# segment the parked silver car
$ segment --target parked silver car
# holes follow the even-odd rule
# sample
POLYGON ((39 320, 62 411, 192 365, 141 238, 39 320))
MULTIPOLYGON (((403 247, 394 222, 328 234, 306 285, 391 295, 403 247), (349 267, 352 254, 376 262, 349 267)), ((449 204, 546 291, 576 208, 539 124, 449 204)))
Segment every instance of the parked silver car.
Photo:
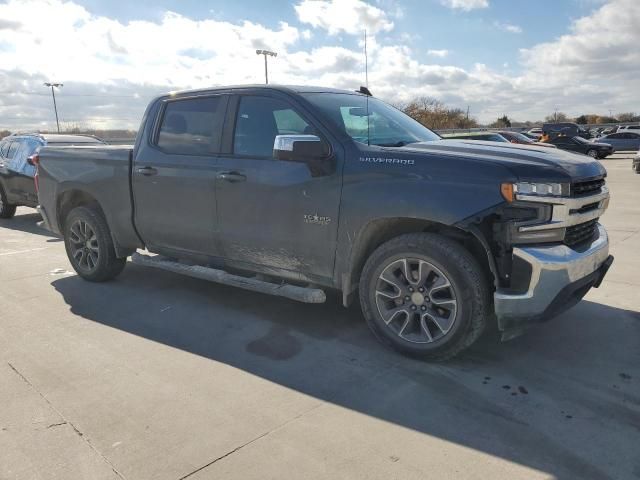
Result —
POLYGON ((598 138, 598 142, 609 144, 617 151, 637 151, 640 147, 640 133, 635 133, 630 131, 628 132, 619 132, 603 136, 598 138))

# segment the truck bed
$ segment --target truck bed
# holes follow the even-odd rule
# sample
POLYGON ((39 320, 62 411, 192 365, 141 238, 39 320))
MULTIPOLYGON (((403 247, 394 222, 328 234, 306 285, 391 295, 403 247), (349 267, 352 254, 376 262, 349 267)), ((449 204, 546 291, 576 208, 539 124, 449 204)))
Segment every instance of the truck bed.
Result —
POLYGON ((118 246, 133 248, 140 243, 133 224, 133 208, 131 190, 131 174, 133 149, 129 146, 75 146, 71 147, 45 147, 39 152, 40 160, 38 172, 39 182, 39 198, 41 210, 52 231, 60 234, 62 229, 60 219, 64 217, 65 210, 72 206, 75 198, 85 196, 93 197, 101 207, 118 246))

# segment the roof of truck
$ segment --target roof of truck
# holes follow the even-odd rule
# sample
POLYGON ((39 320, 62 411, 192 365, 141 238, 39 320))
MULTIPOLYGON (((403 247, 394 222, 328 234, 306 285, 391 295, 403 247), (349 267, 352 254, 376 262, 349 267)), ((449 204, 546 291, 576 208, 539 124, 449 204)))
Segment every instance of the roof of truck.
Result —
POLYGON ((203 93, 223 90, 246 89, 257 89, 281 91, 291 93, 339 93, 344 94, 365 95, 357 90, 348 90, 324 87, 316 86, 279 85, 277 84, 248 84, 246 85, 240 85, 218 86, 214 87, 189 90, 185 90, 170 92, 166 95, 178 95, 203 93))

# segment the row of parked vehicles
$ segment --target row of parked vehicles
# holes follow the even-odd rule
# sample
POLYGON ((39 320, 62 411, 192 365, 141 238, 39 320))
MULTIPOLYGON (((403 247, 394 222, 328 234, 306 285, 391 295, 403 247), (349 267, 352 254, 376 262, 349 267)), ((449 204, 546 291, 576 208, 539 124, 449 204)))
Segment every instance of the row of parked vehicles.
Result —
POLYGON ((478 140, 520 144, 532 146, 558 148, 569 151, 588 155, 597 159, 603 159, 617 151, 640 151, 640 126, 632 126, 621 129, 617 132, 602 136, 594 140, 587 139, 578 131, 577 124, 575 129, 567 128, 541 131, 540 136, 530 131, 525 133, 503 130, 443 135, 445 139, 455 139, 478 140), (542 137, 542 133, 546 133, 546 138, 542 137))
MULTIPOLYGON (((268 85, 209 89, 170 94, 154 99, 146 110, 134 147, 98 145, 55 146, 46 136, 30 162, 34 165, 39 209, 46 228, 63 237, 69 261, 80 277, 95 282, 109 281, 121 274, 130 256, 133 263, 311 303, 325 302, 327 291, 336 291, 344 306, 357 302, 371 330, 380 341, 405 354, 433 359, 450 358, 474 344, 489 322, 496 322, 504 340, 520 334, 527 327, 549 319, 578 302, 593 287, 599 286, 612 262, 607 233, 599 221, 610 203, 604 166, 592 158, 546 146, 444 139, 362 88, 356 92, 313 87, 283 87, 268 85)), ((11 210, 22 201, 10 184, 2 199, 11 210)), ((6 139, 0 148, 17 151, 17 136, 6 139)))

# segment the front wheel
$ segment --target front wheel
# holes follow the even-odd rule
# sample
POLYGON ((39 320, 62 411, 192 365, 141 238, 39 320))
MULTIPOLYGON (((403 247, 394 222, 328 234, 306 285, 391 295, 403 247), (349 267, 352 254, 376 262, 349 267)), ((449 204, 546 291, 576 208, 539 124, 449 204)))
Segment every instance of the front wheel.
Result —
POLYGON ((591 150, 588 150, 587 155, 593 158, 597 159, 599 156, 597 151, 593 149, 589 149, 591 150))
POLYGON ((5 193, 2 187, 0 185, 0 218, 5 219, 9 219, 14 217, 17 208, 16 205, 12 205, 8 203, 5 193))
POLYGON ((458 243, 441 235, 426 233, 400 235, 381 246, 368 259, 361 275, 359 291, 362 310, 369 326, 380 341, 405 354, 435 360, 444 360, 454 356, 471 345, 482 334, 490 306, 488 282, 475 258, 458 243))
POLYGON ((89 207, 77 207, 70 212, 65 221, 64 228, 64 238, 67 255, 75 271, 84 279, 94 282, 101 282, 113 279, 122 272, 126 264, 126 258, 117 258, 108 226, 102 214, 96 209, 89 207))

